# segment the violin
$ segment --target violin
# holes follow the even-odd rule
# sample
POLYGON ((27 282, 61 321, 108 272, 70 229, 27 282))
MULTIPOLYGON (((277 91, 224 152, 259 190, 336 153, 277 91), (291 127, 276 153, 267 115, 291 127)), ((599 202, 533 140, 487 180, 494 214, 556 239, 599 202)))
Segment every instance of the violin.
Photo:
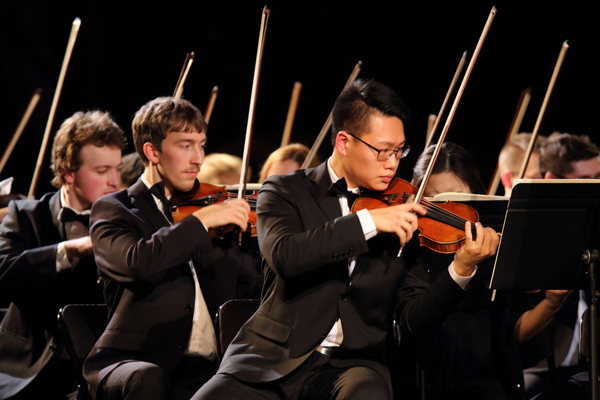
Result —
MULTIPOLYGON (((223 202, 229 199, 236 199, 238 195, 235 195, 226 190, 225 186, 219 186, 206 183, 199 183, 197 180, 194 188, 189 192, 182 193, 178 192, 173 193, 171 211, 174 221, 177 222, 189 215, 193 214, 199 208, 223 202)), ((256 207, 258 192, 253 190, 245 196, 251 208, 247 227, 245 232, 247 232, 253 237, 257 237, 257 220, 256 207)), ((212 239, 218 238, 222 239, 225 234, 237 229, 237 225, 231 224, 223 226, 209 229, 209 234, 212 239)))
MULTIPOLYGON (((463 244, 466 237, 464 230, 466 221, 471 221, 471 230, 474 241, 476 237, 476 228, 474 224, 479 221, 479 215, 476 210, 467 205, 448 201, 441 204, 436 204, 424 199, 418 203, 426 208, 426 215, 419 218, 418 237, 421 245, 439 253, 447 254, 456 252, 463 244)), ((362 209, 373 209, 413 202, 419 189, 407 181, 395 177, 386 190, 382 192, 363 190, 359 198, 354 202, 351 211, 355 212, 362 209)))

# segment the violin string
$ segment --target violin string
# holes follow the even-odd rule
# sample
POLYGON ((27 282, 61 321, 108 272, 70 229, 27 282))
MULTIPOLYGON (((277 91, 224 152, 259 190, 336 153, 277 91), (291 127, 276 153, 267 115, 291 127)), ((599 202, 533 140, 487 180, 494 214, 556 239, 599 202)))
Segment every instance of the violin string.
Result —
POLYGON ((438 215, 443 215, 447 218, 463 225, 465 224, 467 220, 451 212, 440 207, 429 201, 423 199, 420 203, 428 207, 428 209, 431 209, 433 213, 434 213, 438 215))

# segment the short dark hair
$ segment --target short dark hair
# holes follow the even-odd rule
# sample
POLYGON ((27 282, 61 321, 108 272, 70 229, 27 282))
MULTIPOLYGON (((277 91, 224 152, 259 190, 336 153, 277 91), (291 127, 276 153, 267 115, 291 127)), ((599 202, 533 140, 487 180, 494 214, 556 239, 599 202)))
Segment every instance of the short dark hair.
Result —
MULTIPOLYGON (((464 148, 456 144, 449 142, 445 142, 442 146, 436 162, 433 168, 432 175, 446 172, 450 172, 454 174, 466 184, 467 184, 473 194, 485 194, 486 190, 482 181, 473 156, 464 148)), ((412 182, 413 185, 419 187, 423 179, 437 145, 435 144, 426 149, 420 156, 414 168, 412 182)))
POLYGON ((207 129, 207 125, 201 112, 187 100, 170 97, 160 97, 150 101, 140 108, 133 119, 132 128, 135 148, 145 165, 149 161, 144 153, 143 147, 146 142, 150 142, 154 147, 160 151, 162 150, 162 142, 166 137, 169 132, 181 132, 187 129, 195 129, 199 132, 205 132, 207 129))
POLYGON ((121 171, 121 176, 122 186, 130 187, 136 182, 143 173, 145 168, 140 156, 137 152, 132 152, 122 157, 122 161, 123 165, 121 171))
POLYGON ((369 127, 370 117, 375 111, 389 117, 396 117, 400 119, 405 130, 409 127, 410 121, 410 113, 408 109, 394 90, 383 84, 374 80, 357 80, 340 94, 335 103, 333 111, 332 130, 332 145, 339 131, 348 131, 360 137, 369 127))
POLYGON ((126 142, 123 130, 118 126, 108 112, 94 111, 78 112, 63 122, 55 136, 52 149, 52 161, 51 168, 54 173, 54 177, 51 182, 53 186, 59 188, 66 183, 64 173, 68 171, 73 172, 78 171, 81 166, 82 161, 79 156, 81 150, 85 145, 90 144, 99 147, 109 146, 121 149, 125 148, 126 142))
POLYGON ((582 136, 565 133, 556 132, 549 136, 545 144, 540 149, 540 171, 543 177, 548 171, 557 177, 562 177, 574 171, 572 163, 579 161, 588 160, 599 157, 600 152, 596 145, 591 142, 588 136, 582 136))

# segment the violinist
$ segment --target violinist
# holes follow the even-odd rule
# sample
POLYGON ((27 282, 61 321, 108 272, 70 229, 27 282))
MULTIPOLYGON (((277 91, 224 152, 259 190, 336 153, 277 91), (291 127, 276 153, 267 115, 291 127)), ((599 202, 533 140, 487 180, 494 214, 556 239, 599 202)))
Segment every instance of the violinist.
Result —
POLYGON ((478 225, 476 241, 468 231, 466 242, 453 262, 428 290, 397 255, 400 247, 410 240, 425 210, 419 205, 409 203, 375 210, 364 209, 354 213, 349 212, 351 199, 363 189, 385 191, 394 176, 400 160, 409 150, 404 130, 408 123, 408 109, 392 89, 374 80, 358 80, 343 91, 334 104, 332 134, 333 154, 326 162, 317 167, 267 178, 258 197, 258 237, 265 262, 276 278, 260 308, 243 327, 227 350, 218 373, 192 399, 346 399, 355 398, 392 399, 391 377, 383 361, 389 325, 393 318, 416 335, 438 326, 465 294, 465 289, 475 272, 476 264, 494 253, 498 243, 497 234, 478 225))
POLYGON ((108 326, 84 362, 84 374, 94 398, 111 399, 187 399, 216 372, 218 363, 213 318, 219 306, 229 299, 240 297, 255 297, 260 294, 261 276, 256 267, 256 260, 241 251, 237 240, 212 241, 206 229, 229 224, 247 228, 249 207, 245 200, 232 200, 201 208, 176 223, 172 220, 170 199, 176 191, 189 192, 198 186, 196 176, 203 163, 207 126, 199 110, 186 100, 162 96, 149 102, 135 114, 132 126, 135 148, 145 164, 144 175, 129 189, 102 198, 92 209, 91 232, 97 264, 105 285, 104 292, 108 308, 108 326))
MULTIPOLYGON (((300 169, 306 158, 310 150, 305 145, 298 143, 293 143, 279 148, 270 154, 263 166, 260 173, 259 182, 262 183, 271 175, 278 175, 287 174, 300 169)), ((315 158, 307 168, 312 168, 317 166, 321 163, 315 158)))
MULTIPOLYGON (((565 381, 553 387, 553 392, 547 391, 539 395, 540 399, 567 399, 590 398, 590 390, 588 371, 579 375, 578 361, 580 334, 580 320, 585 310, 589 305, 584 291, 573 291, 566 300, 564 306, 557 314, 553 322, 555 332, 553 344, 559 381, 565 381)), ((590 140, 588 136, 584 136, 555 132, 549 136, 547 140, 540 149, 540 170, 545 179, 600 179, 599 149, 590 140)), ((548 372, 547 366, 542 361, 534 368, 525 372, 526 386, 526 393, 532 396, 549 387, 547 378, 548 372)))
POLYGON ((143 173, 145 168, 141 158, 138 153, 134 151, 122 157, 123 165, 121 172, 122 181, 121 183, 120 190, 126 189, 133 185, 139 178, 143 173))
POLYGON ((0 398, 23 399, 66 399, 68 394, 76 390, 76 379, 72 366, 66 357, 56 321, 58 310, 67 304, 102 303, 102 291, 93 257, 88 225, 90 208, 99 197, 118 190, 120 182, 121 152, 125 145, 125 138, 122 130, 107 113, 95 111, 76 113, 64 121, 55 136, 52 149, 52 169, 54 176, 52 184, 60 190, 44 195, 40 200, 28 199, 10 201, 8 212, 0 227, 0 299, 12 302, 0 328, 0 398))
MULTIPOLYGON (((224 153, 213 153, 206 156, 201 170, 198 175, 199 181, 216 185, 231 185, 239 183, 242 166, 242 159, 239 157, 224 153)), ((252 174, 249 171, 249 176, 252 174)))
MULTIPOLYGON (((424 372, 428 399, 479 399, 492 400, 521 399, 523 395, 523 374, 516 343, 530 340, 545 327, 560 308, 570 291, 548 290, 545 297, 535 308, 531 308, 531 301, 526 293, 498 294, 494 302, 487 284, 491 276, 493 264, 485 263, 480 266, 468 293, 439 328, 416 338, 419 348, 419 360, 424 372)), ((426 196, 449 192, 484 194, 485 188, 480 178, 473 156, 461 146, 448 142, 444 142, 425 191, 426 196)), ((411 243, 403 253, 406 258, 415 258, 422 267, 431 284, 446 267, 449 255, 435 253, 428 249, 411 243)), ((414 169, 412 185, 419 186, 436 146, 432 145, 420 156, 414 169)))
POLYGON ((547 179, 600 179, 600 172, 599 151, 596 145, 591 142, 588 136, 581 136, 556 132, 549 136, 546 144, 541 147, 540 154, 540 169, 542 176, 547 179))
MULTIPOLYGON (((513 136, 508 143, 504 145, 499 155, 498 165, 505 196, 510 197, 511 192, 514 180, 518 176, 526 154, 532 135, 531 133, 518 133, 513 136)), ((535 143, 523 177, 526 179, 542 179, 543 177, 540 171, 539 161, 540 157, 540 148, 544 146, 546 138, 538 135, 535 143)))

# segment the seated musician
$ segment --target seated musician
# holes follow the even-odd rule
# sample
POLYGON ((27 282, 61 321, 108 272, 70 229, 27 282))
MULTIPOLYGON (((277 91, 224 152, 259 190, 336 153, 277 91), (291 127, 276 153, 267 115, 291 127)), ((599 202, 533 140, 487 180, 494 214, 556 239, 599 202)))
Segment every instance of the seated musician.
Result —
POLYGON ((465 294, 465 288, 475 272, 476 264, 496 251, 498 240, 494 231, 477 224, 477 240, 472 240, 470 232, 467 241, 454 260, 427 291, 397 255, 400 247, 410 239, 424 210, 419 204, 404 204, 373 210, 364 209, 350 214, 352 197, 362 189, 385 191, 394 176, 400 160, 408 151, 404 130, 408 120, 408 110, 395 92, 379 82, 360 80, 350 85, 338 98, 334 106, 332 133, 333 155, 319 167, 267 178, 258 197, 258 226, 259 242, 266 263, 276 278, 260 308, 243 327, 227 350, 218 373, 192 399, 200 399, 388 399, 392 398, 391 376, 382 361, 390 324, 394 317, 405 327, 418 334, 438 325, 465 294))
POLYGON ((600 179, 600 172, 599 151, 596 145, 591 142, 588 136, 581 136, 564 133, 553 133, 548 139, 546 143, 540 148, 540 170, 545 179, 600 179))
MULTIPOLYGON (((568 291, 546 291, 546 297, 532 310, 526 293, 498 293, 495 302, 491 302, 492 291, 487 286, 491 276, 493 264, 485 262, 480 264, 470 290, 440 328, 417 338, 420 364, 424 370, 428 399, 521 399, 523 394, 523 374, 515 342, 528 341, 546 326, 563 303, 568 291)), ((425 191, 425 196, 434 196, 439 193, 450 192, 484 194, 485 190, 472 155, 459 145, 447 142, 442 147, 425 191)), ((431 282, 443 271, 452 255, 440 254, 423 247, 417 247, 415 243, 410 243, 404 254, 407 259, 417 256, 431 282)), ((412 184, 419 187, 437 145, 432 145, 421 155, 414 169, 412 184)))
POLYGON ((206 156, 201 170, 198 175, 199 181, 216 185, 228 185, 239 184, 242 165, 242 159, 239 157, 224 153, 213 153, 206 156))
POLYGON ((118 190, 120 182, 121 152, 125 145, 125 138, 122 130, 106 112, 78 112, 63 122, 54 139, 52 150, 53 185, 58 188, 58 192, 45 194, 40 200, 13 200, 8 207, 8 212, 0 227, 0 298, 11 302, 8 312, 0 326, 0 399, 67 399, 67 394, 76 390, 76 379, 64 349, 58 330, 57 313, 60 308, 71 303, 103 303, 102 291, 93 257, 88 225, 90 208, 99 197, 118 190))
MULTIPOLYGON (((298 143, 293 143, 282 147, 271 153, 265 162, 260 172, 259 183, 263 183, 265 179, 272 175, 284 175, 295 171, 301 168, 310 150, 305 145, 298 143)), ((308 167, 311 168, 318 166, 320 163, 315 156, 308 167)))
POLYGON ((255 259, 243 252, 236 234, 213 241, 207 229, 232 224, 246 229, 250 208, 245 200, 231 200, 198 209, 174 224, 169 200, 174 193, 197 190, 197 175, 203 163, 207 126, 199 110, 186 100, 163 97, 148 102, 136 113, 132 125, 134 144, 145 165, 145 172, 137 182, 127 190, 104 197, 93 206, 91 218, 91 233, 97 265, 105 283, 105 296, 109 312, 107 327, 84 362, 84 375, 95 399, 187 399, 216 372, 218 364, 213 317, 221 304, 235 297, 259 297, 262 278, 255 259))
MULTIPOLYGON (((553 322, 555 331, 554 338, 554 347, 556 370, 560 384, 541 394, 539 399, 588 399, 590 390, 587 372, 575 375, 579 370, 578 362, 580 335, 580 319, 588 305, 584 291, 574 291, 567 299, 564 306, 556 316, 553 322), (574 376, 569 380, 570 375, 574 376)), ((600 179, 599 149, 590 141, 589 137, 556 132, 549 136, 546 142, 540 149, 540 170, 545 179, 600 179)), ((529 398, 548 388, 547 367, 542 361, 533 369, 525 373, 527 393, 529 398)))
POLYGON ((122 181, 121 183, 120 190, 126 189, 133 185, 139 178, 143 173, 145 168, 142 160, 138 153, 134 151, 122 157, 123 165, 121 172, 122 181))
MULTIPOLYGON (((500 173, 502 185, 504 186, 504 195, 510 197, 511 192, 514 180, 519 174, 530 142, 532 135, 531 133, 518 133, 513 136, 508 143, 504 145, 499 155, 498 166, 500 173)), ((542 136, 537 136, 528 164, 523 177, 526 179, 542 179, 543 177, 540 172, 539 167, 539 155, 540 149, 545 144, 546 138, 542 136)))

